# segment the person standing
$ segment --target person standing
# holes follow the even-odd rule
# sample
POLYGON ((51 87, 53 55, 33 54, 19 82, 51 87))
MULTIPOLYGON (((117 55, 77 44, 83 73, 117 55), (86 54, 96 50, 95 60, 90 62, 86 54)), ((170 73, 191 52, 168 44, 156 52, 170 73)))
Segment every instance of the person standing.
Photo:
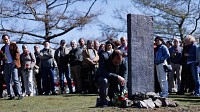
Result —
MULTIPOLYGON (((83 85, 84 75, 83 77, 84 73, 84 67, 82 66, 83 60, 83 55, 82 55, 83 50, 87 48, 85 44, 85 40, 82 38, 80 38, 79 41, 78 41, 80 46, 78 48, 80 52, 78 52, 82 54, 80 54, 79 55, 79 59, 81 68, 80 73, 81 77, 80 75, 80 80, 79 80, 81 84, 82 85, 83 85)), ((79 93, 83 93, 83 88, 82 87, 84 86, 79 86, 81 87, 81 91, 79 91, 79 93)))
POLYGON ((99 51, 100 44, 99 41, 95 40, 94 41, 94 49, 97 51, 99 51))
POLYGON ((83 50, 87 48, 85 44, 85 40, 82 38, 80 38, 78 42, 79 42, 79 47, 77 48, 79 48, 81 52, 80 58, 81 64, 83 60, 82 54, 83 50))
POLYGON ((42 80, 43 90, 45 95, 49 95, 51 90, 52 94, 53 95, 57 95, 56 90, 55 92, 54 79, 54 68, 58 65, 55 65, 56 63, 54 59, 54 53, 53 49, 50 48, 50 43, 47 41, 46 41, 43 43, 44 47, 40 52, 41 68, 42 80))
POLYGON ((2 56, 1 57, 2 61, 3 59, 3 64, 4 68, 3 68, 5 80, 6 80, 7 91, 9 96, 9 100, 13 100, 15 98, 12 86, 12 81, 14 82, 14 86, 16 91, 16 95, 18 95, 18 98, 19 100, 23 98, 22 95, 21 88, 18 76, 18 68, 22 67, 21 66, 20 61, 20 52, 18 47, 16 43, 12 42, 10 42, 10 36, 8 35, 3 35, 2 38, 4 44, 6 44, 1 48, 1 52, 2 51, 4 55, 2 56))
POLYGON ((187 60, 188 56, 184 56, 185 53, 188 53, 189 48, 189 44, 188 46, 184 41, 183 45, 183 49, 181 59, 182 70, 181 73, 181 83, 180 88, 176 94, 179 95, 184 95, 185 92, 189 92, 193 92, 193 91, 195 87, 195 86, 192 75, 191 71, 188 65, 187 64, 187 60), (188 91, 187 90, 188 88, 188 91))
POLYGON ((187 57, 187 65, 189 69, 190 71, 191 69, 193 79, 195 84, 194 96, 200 96, 200 80, 198 72, 197 64, 198 60, 197 61, 198 57, 197 59, 198 54, 197 56, 198 52, 197 54, 198 47, 199 47, 195 41, 195 38, 191 35, 187 35, 186 37, 186 41, 185 41, 188 46, 189 47, 188 52, 184 53, 183 55, 187 57))
POLYGON ((73 77, 73 81, 75 84, 75 93, 81 93, 82 91, 82 87, 81 76, 80 72, 81 68, 81 62, 80 58, 82 57, 82 51, 77 47, 77 43, 76 40, 72 40, 70 43, 71 47, 72 48, 68 54, 70 66, 70 71, 72 79, 73 77))
POLYGON ((40 56, 40 50, 39 46, 35 45, 34 48, 34 54, 36 59, 36 63, 34 67, 38 67, 33 69, 38 69, 38 73, 34 73, 36 80, 37 90, 39 95, 42 95, 43 93, 41 82, 42 81, 41 78, 42 80, 41 76, 41 72, 40 68, 41 70, 40 65, 40 59, 39 54, 40 56))
MULTIPOLYGON (((0 98, 3 98, 3 94, 2 96, 3 92, 3 80, 4 78, 2 72, 0 71, 1 72, 0 75, 0 98)), ((1 69, 1 68, 0 67, 0 69, 1 69)))
POLYGON ((98 64, 99 56, 97 52, 93 47, 93 42, 90 40, 88 40, 87 43, 87 49, 84 49, 82 53, 83 57, 82 69, 84 70, 83 75, 82 73, 83 81, 83 89, 84 93, 97 93, 97 89, 94 85, 94 83, 93 78, 96 72, 96 70, 98 66, 98 64))
POLYGON ((26 95, 31 96, 33 96, 33 91, 34 93, 33 86, 34 82, 33 81, 33 69, 36 62, 36 60, 34 54, 29 51, 27 45, 22 45, 22 48, 23 52, 20 56, 21 68, 20 67, 21 71, 24 84, 25 90, 26 95))
POLYGON ((128 48, 127 39, 125 37, 121 37, 120 39, 121 45, 118 49, 120 49, 122 51, 123 55, 123 56, 128 62, 128 48))
POLYGON ((176 37, 173 41, 173 46, 169 48, 170 56, 169 61, 172 67, 172 72, 169 73, 169 80, 168 78, 169 86, 169 92, 176 92, 180 90, 181 78, 181 72, 182 70, 181 61, 183 48, 179 45, 179 41, 176 37), (176 79, 174 82, 174 74, 176 74, 176 79))
POLYGON ((171 57, 170 56, 170 54, 168 48, 164 45, 163 44, 163 39, 159 36, 158 36, 155 38, 156 46, 157 44, 155 57, 154 59, 154 63, 156 66, 156 70, 158 79, 161 89, 162 92, 161 92, 160 96, 163 97, 168 97, 168 87, 167 74, 164 70, 163 65, 167 63, 167 58, 171 57))
POLYGON ((70 94, 71 93, 73 92, 72 87, 71 79, 69 71, 69 65, 68 67, 69 61, 69 60, 67 56, 67 55, 69 52, 68 47, 67 49, 65 40, 61 40, 60 42, 60 46, 55 52, 54 57, 57 63, 58 69, 59 71, 60 85, 61 90, 61 94, 64 94, 65 89, 64 76, 66 77, 69 90, 70 90, 70 94))

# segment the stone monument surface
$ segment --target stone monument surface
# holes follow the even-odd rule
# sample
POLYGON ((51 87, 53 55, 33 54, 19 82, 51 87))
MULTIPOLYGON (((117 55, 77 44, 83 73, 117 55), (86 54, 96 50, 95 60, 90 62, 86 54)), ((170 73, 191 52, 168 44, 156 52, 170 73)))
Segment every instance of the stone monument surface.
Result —
POLYGON ((127 17, 128 37, 128 86, 129 96, 133 95, 134 93, 141 92, 145 92, 143 93, 149 92, 153 92, 154 90, 154 52, 153 45, 154 41, 153 34, 153 18, 148 16, 131 14, 128 14, 127 17))

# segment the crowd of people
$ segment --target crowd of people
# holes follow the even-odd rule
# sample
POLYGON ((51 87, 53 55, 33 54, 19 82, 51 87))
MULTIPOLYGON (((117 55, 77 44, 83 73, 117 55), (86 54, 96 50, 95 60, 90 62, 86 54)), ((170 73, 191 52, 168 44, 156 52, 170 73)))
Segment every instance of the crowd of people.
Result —
MULTIPOLYGON (((3 90, 2 86, 5 80, 9 101, 16 98, 21 99, 25 96, 34 96, 34 91, 37 91, 37 95, 49 95, 66 94, 66 89, 68 88, 70 94, 98 93, 100 95, 96 106, 103 106, 108 105, 107 95, 111 102, 114 97, 114 93, 119 92, 119 93, 126 89, 128 69, 127 65, 128 55, 127 39, 121 36, 120 40, 115 40, 111 39, 103 44, 97 41, 87 40, 87 43, 82 37, 77 41, 73 39, 70 43, 70 48, 67 47, 65 39, 60 41, 60 46, 55 50, 50 47, 49 41, 43 42, 44 48, 40 49, 40 47, 36 45, 34 47, 34 53, 31 52, 26 44, 22 45, 22 53, 20 54, 19 48, 15 42, 10 42, 10 38, 9 35, 3 35, 2 38, 4 45, 1 49, 0 54, 1 67, 0 94, 1 99, 3 90), (58 71, 60 89, 59 93, 55 90, 55 71, 56 67, 58 71), (75 90, 73 90, 72 81, 75 85, 75 90), (66 77, 67 84, 64 82, 66 77)), ((159 94, 162 97, 168 97, 169 93, 174 92, 177 94, 182 95, 186 92, 190 92, 193 96, 200 96, 200 82, 199 78, 200 68, 200 48, 192 35, 187 35, 183 43, 175 37, 172 42, 168 41, 165 43, 162 37, 159 36, 155 37, 154 49, 155 87, 155 92, 159 94), (172 71, 166 72, 162 66, 170 63, 172 67, 172 71)))
POLYGON ((160 93, 160 96, 164 97, 168 97, 168 94, 174 92, 178 95, 183 95, 187 92, 194 96, 200 96, 200 81, 199 77, 200 69, 200 48, 197 43, 195 39, 192 35, 187 35, 184 40, 185 41, 181 42, 176 38, 174 38, 172 42, 168 41, 165 44, 162 37, 158 36, 155 38, 154 53, 155 59, 154 57, 155 71, 155 92, 160 93), (168 72, 164 71, 163 65, 167 65, 170 64, 172 68, 172 71, 168 72))
MULTIPOLYGON (((72 94, 81 93, 79 94, 90 93, 99 93, 102 99, 100 102, 105 102, 105 98, 108 94, 107 90, 109 85, 113 85, 112 88, 118 89, 117 83, 112 81, 113 80, 119 82, 123 85, 125 85, 125 75, 127 75, 127 64, 125 63, 127 60, 127 52, 128 48, 127 45, 127 41, 125 37, 121 37, 120 40, 115 40, 111 39, 104 44, 100 44, 97 40, 93 41, 88 39, 86 43, 82 37, 77 41, 73 39, 70 43, 70 49, 65 45, 67 44, 65 40, 60 40, 60 46, 56 49, 52 49, 50 45, 49 41, 43 42, 43 48, 41 48, 37 45, 34 46, 34 52, 31 51, 26 44, 22 45, 22 52, 20 55, 20 50, 15 42, 10 42, 10 35, 3 35, 2 38, 4 45, 1 50, 0 55, 0 61, 2 61, 1 69, 0 92, 0 97, 2 98, 3 87, 3 83, 5 82, 7 90, 9 100, 12 100, 16 98, 21 99, 26 96, 33 96, 36 94, 33 92, 37 91, 37 95, 49 95, 66 94, 67 88, 69 89, 69 93, 72 94), (55 69, 59 70, 58 71, 60 91, 56 91, 55 86, 55 82, 54 78, 56 74, 55 69), (72 83, 73 81, 75 85, 75 90, 73 90, 72 83), (119 69, 123 61, 124 68, 119 69), (107 63, 107 61, 110 62, 108 70, 107 63), (67 84, 64 82, 66 77, 67 84), (104 83, 107 84, 103 89, 104 83), (99 75, 103 73, 105 75, 99 75), (102 81, 108 80, 105 82, 102 81)), ((109 89, 109 93, 112 93, 109 89)))

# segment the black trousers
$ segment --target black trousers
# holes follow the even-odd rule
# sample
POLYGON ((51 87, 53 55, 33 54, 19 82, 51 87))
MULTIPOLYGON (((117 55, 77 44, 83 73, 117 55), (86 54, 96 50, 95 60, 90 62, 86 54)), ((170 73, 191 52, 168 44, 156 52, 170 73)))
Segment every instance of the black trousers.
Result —
POLYGON ((187 90, 185 89, 189 89, 189 91, 193 91, 195 87, 195 86, 192 75, 191 70, 189 66, 185 64, 182 65, 181 80, 181 84, 180 91, 178 92, 183 93, 187 90))
POLYGON ((83 66, 82 66, 81 70, 82 84, 83 88, 82 88, 84 93, 97 93, 97 89, 94 83, 94 76, 96 72, 96 68, 92 66, 93 67, 83 66))
POLYGON ((40 95, 44 94, 43 93, 41 82, 42 78, 41 76, 41 72, 37 73, 39 74, 35 74, 36 81, 38 93, 40 95))
POLYGON ((0 97, 2 97, 3 91, 3 83, 5 83, 4 80, 4 78, 2 74, 0 74, 0 97))

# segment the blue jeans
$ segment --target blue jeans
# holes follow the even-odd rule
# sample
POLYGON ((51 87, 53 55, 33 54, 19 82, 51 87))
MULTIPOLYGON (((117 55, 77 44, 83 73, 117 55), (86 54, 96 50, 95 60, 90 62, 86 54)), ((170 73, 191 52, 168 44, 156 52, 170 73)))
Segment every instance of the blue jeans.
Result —
POLYGON ((23 83, 24 81, 25 92, 27 95, 33 93, 33 82, 34 84, 33 79, 33 71, 31 70, 25 71, 27 70, 22 70, 21 74, 22 72, 23 83))
POLYGON ((12 86, 12 84, 11 79, 14 83, 14 85, 16 92, 17 95, 21 95, 21 88, 18 76, 18 69, 16 67, 15 63, 5 63, 4 66, 4 75, 6 83, 8 95, 13 96, 14 96, 14 92, 12 86))
POLYGON ((72 91, 73 93, 72 87, 71 78, 69 72, 69 67, 65 68, 60 68, 59 66, 59 74, 60 82, 61 92, 65 91, 64 90, 65 85, 64 82, 64 75, 66 78, 68 87, 71 93, 72 91))
POLYGON ((189 66, 191 70, 192 74, 195 84, 195 95, 196 95, 200 96, 200 83, 199 74, 197 73, 197 69, 196 62, 192 62, 194 63, 189 64, 189 66))
POLYGON ((42 80, 43 92, 44 90, 45 94, 49 94, 51 89, 52 92, 55 92, 54 79, 54 69, 51 67, 42 67, 41 70, 42 80))
POLYGON ((167 74, 164 70, 163 65, 165 63, 161 63, 161 64, 156 65, 156 69, 158 81, 159 82, 162 93, 159 95, 162 97, 168 97, 168 87, 167 74))

